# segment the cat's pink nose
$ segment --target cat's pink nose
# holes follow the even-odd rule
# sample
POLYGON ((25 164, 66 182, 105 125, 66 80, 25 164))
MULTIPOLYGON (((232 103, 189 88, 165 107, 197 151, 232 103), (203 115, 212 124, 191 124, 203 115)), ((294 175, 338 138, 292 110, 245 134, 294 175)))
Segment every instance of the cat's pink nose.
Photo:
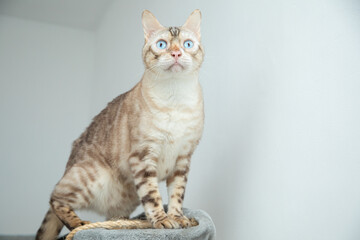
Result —
POLYGON ((176 60, 182 55, 180 51, 178 50, 176 51, 172 51, 171 54, 175 59, 176 60))

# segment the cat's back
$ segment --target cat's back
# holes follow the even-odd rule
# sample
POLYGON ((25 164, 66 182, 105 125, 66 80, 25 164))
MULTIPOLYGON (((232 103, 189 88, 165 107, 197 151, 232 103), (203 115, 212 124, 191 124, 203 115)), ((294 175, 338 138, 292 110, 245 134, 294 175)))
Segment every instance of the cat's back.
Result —
POLYGON ((130 90, 120 95, 107 104, 107 105, 99 114, 95 116, 90 124, 82 134, 73 142, 70 156, 66 168, 68 170, 71 166, 80 161, 93 160, 97 160, 109 164, 112 158, 111 153, 117 138, 119 138, 121 120, 126 115, 128 110, 124 107, 126 99, 129 98, 130 90))

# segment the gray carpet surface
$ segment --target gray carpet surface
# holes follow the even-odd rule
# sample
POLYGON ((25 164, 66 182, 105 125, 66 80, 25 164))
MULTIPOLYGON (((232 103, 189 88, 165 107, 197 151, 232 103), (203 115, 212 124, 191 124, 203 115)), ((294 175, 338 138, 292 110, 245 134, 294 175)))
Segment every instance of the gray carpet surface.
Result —
MULTIPOLYGON (((198 221, 199 225, 197 226, 185 229, 125 229, 117 230, 95 229, 86 230, 78 232, 74 237, 73 240, 120 240, 134 240, 138 239, 147 240, 214 240, 216 231, 215 226, 211 218, 205 211, 199 210, 193 210, 185 208, 184 207, 183 211, 185 215, 189 218, 194 218, 198 221)), ((138 217, 142 217, 141 215, 138 217)))
MULTIPOLYGON (((99 228, 81 231, 75 234, 73 240, 135 240, 139 239, 146 240, 214 240, 216 232, 215 226, 211 218, 205 211, 201 210, 193 210, 185 208, 183 210, 185 216, 189 218, 194 218, 198 221, 199 225, 197 226, 185 229, 131 229, 109 230, 99 228)), ((0 240, 34 240, 34 236, 10 236, 0 235, 0 240)), ((135 218, 144 218, 145 214, 141 214, 135 218)))

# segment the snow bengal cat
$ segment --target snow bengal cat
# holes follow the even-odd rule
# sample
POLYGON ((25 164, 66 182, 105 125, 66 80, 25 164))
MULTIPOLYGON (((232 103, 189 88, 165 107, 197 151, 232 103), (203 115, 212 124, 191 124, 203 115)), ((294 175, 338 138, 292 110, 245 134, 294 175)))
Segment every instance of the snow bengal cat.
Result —
POLYGON ((81 220, 74 211, 80 209, 90 209, 110 219, 116 217, 128 218, 139 204, 143 205, 147 218, 155 228, 185 228, 190 226, 190 221, 183 215, 182 206, 191 157, 202 135, 204 118, 202 90, 198 80, 199 69, 203 61, 204 53, 201 43, 200 25, 201 15, 200 10, 195 10, 181 27, 163 27, 150 11, 145 10, 142 15, 142 19, 145 41, 142 53, 145 70, 141 81, 130 90, 111 101, 93 120, 90 125, 73 144, 64 175, 54 188, 50 200, 50 207, 37 233, 36 240, 51 240, 56 238, 64 225, 70 230, 90 222, 81 220), (166 180, 169 198, 167 214, 164 210, 157 182, 166 180))

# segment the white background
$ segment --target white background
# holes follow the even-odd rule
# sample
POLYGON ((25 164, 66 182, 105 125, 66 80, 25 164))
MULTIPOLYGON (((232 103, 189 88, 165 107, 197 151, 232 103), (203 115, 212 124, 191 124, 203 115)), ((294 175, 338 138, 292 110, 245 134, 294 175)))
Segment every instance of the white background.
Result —
MULTIPOLYGON (((269 1, 262 0, 246 1, 224 0, 219 2, 202 0, 192 1, 111 1, 92 30, 8 16, 0 14, 0 234, 34 234, 40 224, 47 209, 51 190, 63 173, 72 141, 80 135, 94 116, 113 98, 128 90, 140 80, 143 70, 141 50, 144 41, 140 18, 142 10, 149 8, 165 26, 182 25, 192 10, 199 8, 203 13, 202 36, 206 54, 200 77, 204 92, 206 120, 203 138, 193 158, 185 200, 185 207, 203 209, 209 213, 217 226, 217 239, 272 240, 356 240, 360 238, 360 27, 360 2, 339 0, 269 1)), ((82 213, 89 220, 103 220, 95 215, 82 213)))

